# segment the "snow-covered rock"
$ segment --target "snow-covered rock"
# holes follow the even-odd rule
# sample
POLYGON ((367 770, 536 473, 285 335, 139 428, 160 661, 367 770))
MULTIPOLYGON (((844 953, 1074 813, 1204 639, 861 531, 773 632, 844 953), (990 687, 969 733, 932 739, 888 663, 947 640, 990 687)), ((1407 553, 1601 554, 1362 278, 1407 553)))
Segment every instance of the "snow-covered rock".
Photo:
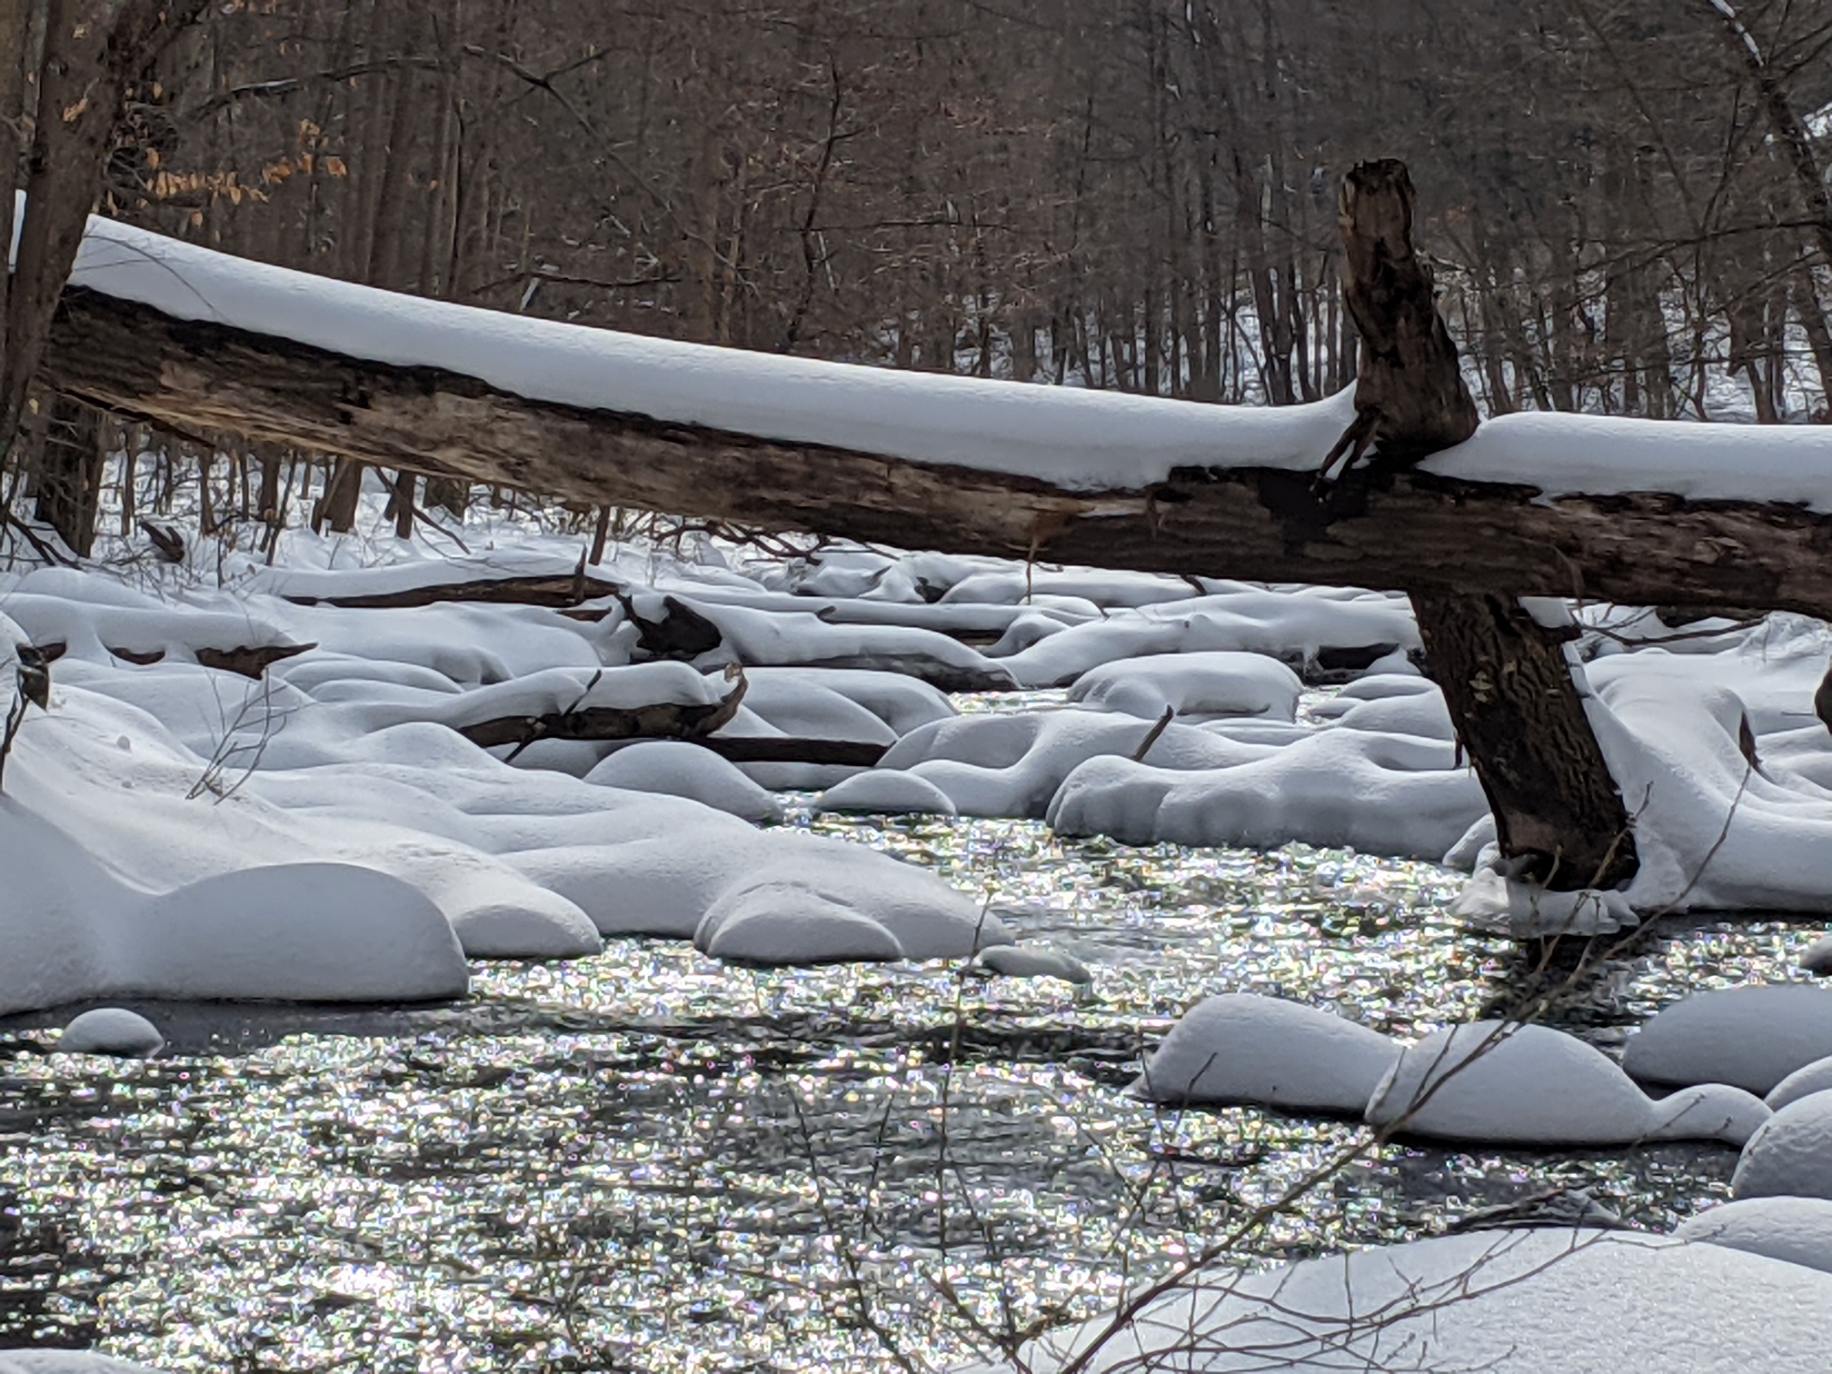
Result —
POLYGON ((141 1015, 123 1008, 97 1008, 77 1015, 63 1030, 57 1042, 58 1051, 66 1053, 116 1055, 131 1057, 147 1057, 158 1053, 165 1043, 163 1036, 154 1024, 141 1015))
POLYGON ((1028 978, 1052 978, 1083 986, 1093 983, 1093 975, 1087 967, 1062 951, 1044 945, 1024 944, 997 946, 983 950, 976 958, 976 966, 995 975, 1028 978))
POLYGON ((1816 985, 1795 983, 1745 986, 1697 993, 1662 1009, 1629 1038, 1622 1057, 1625 1070, 1637 1080, 1662 1084, 1729 1083, 1759 1094, 1767 1094, 1792 1072, 1832 1054, 1832 990, 1816 985))
POLYGON ((1156 720, 1169 707, 1185 722, 1228 716, 1250 716, 1292 721, 1303 683, 1288 666, 1265 654, 1228 652, 1149 655, 1107 663, 1084 673, 1071 687, 1067 700, 1091 709, 1116 711, 1147 720, 1156 720))
POLYGON ((1046 1334, 1021 1348, 1015 1361, 981 1366, 982 1371, 1058 1374, 1072 1367, 1089 1374, 1158 1370, 1187 1374, 1240 1374, 1271 1369, 1309 1374, 1340 1370, 1481 1370, 1488 1374, 1622 1374, 1632 1371, 1734 1374, 1758 1368, 1773 1374, 1819 1374, 1825 1367, 1824 1313, 1832 1300, 1832 1275, 1724 1247, 1642 1235, 1554 1228, 1473 1232, 1311 1260, 1245 1277, 1229 1266, 1203 1270, 1119 1321, 1111 1314, 1046 1334))
POLYGON ((772 822, 782 819, 782 806, 773 796, 729 762, 701 746, 677 741, 649 740, 619 748, 584 776, 588 783, 634 791, 666 794, 686 798, 753 822, 772 822))
POLYGON ((808 964, 857 960, 930 959, 968 956, 987 946, 1008 944, 1011 938, 996 916, 917 869, 869 862, 883 857, 832 841, 824 863, 807 861, 823 855, 812 841, 792 848, 787 837, 781 849, 753 872, 724 888, 708 907, 693 932, 696 945, 714 957, 763 964, 808 964))
POLYGON ((1428 690, 1407 694, 1391 694, 1376 699, 1352 701, 1333 720, 1337 728, 1451 741, 1457 736, 1442 695, 1432 684, 1426 684, 1428 690))
POLYGON ((1719 1084, 1690 1088, 1658 1101, 1650 1098, 1608 1057, 1579 1039, 1548 1027, 1487 1021, 1441 1030, 1408 1047, 1368 1101, 1366 1116, 1373 1125, 1399 1126, 1407 1134, 1454 1140, 1558 1146, 1625 1145, 1647 1140, 1700 1139, 1742 1145, 1770 1114, 1751 1094, 1719 1084))
POLYGON ((1733 1198, 1741 1199, 1783 1196, 1832 1200, 1832 1092, 1821 1092, 1799 1099, 1775 1112, 1745 1144, 1732 1183, 1733 1198))
POLYGON ((812 686, 838 694, 876 716, 897 737, 928 723, 953 717, 958 713, 946 694, 927 683, 896 672, 838 669, 761 668, 747 669, 750 688, 746 702, 771 723, 789 732, 778 713, 767 703, 776 700, 775 693, 779 683, 791 691, 812 686))
MULTIPOLYGON (((899 740, 880 760, 880 769, 912 771, 946 793, 960 814, 1017 818, 1042 816, 1066 776, 1086 759, 1109 754, 1130 756, 1140 749, 1155 726, 1127 716, 1075 709, 1010 714, 965 716, 924 726, 899 740)), ((1172 724, 1154 740, 1148 759, 1171 768, 1214 767, 1264 754, 1265 747, 1240 745, 1197 727, 1172 724)))
POLYGON ((1284 745, 1231 741, 1233 758, 1206 764, 1194 749, 1154 750, 1141 764, 1110 749, 1079 764, 1058 784, 1046 814, 1051 825, 1064 835, 1106 834, 1126 842, 1273 847, 1292 841, 1353 848, 1362 852, 1437 860, 1486 812, 1487 802, 1471 770, 1457 764, 1449 743, 1329 727, 1284 745))
POLYGON ((1293 1111, 1314 1110, 1359 1113, 1398 1059, 1400 1048, 1385 1036, 1330 1013, 1303 1004, 1251 994, 1223 994, 1207 998, 1185 1013, 1146 1062, 1132 1090, 1149 1100, 1166 1103, 1247 1103, 1293 1111))
POLYGON ((1274 656, 1310 676, 1354 675, 1385 655, 1418 647, 1417 627, 1405 598, 1363 592, 1342 600, 1316 588, 1297 591, 1247 589, 1159 605, 1068 628, 1000 661, 1022 688, 1066 686, 1097 666, 1118 660, 1199 651, 1244 651, 1274 656))
POLYGON ((1832 1091, 1832 1056, 1812 1062, 1789 1074, 1766 1095, 1765 1100, 1771 1110, 1777 1111, 1793 1102, 1817 1092, 1832 1091))
POLYGON ((858 773, 827 789, 817 800, 817 808, 823 811, 874 814, 926 814, 953 816, 957 814, 956 806, 949 796, 931 781, 915 773, 893 769, 879 768, 858 773))
POLYGON ((1783 1196, 1747 1198, 1711 1208, 1687 1220, 1675 1232, 1676 1237, 1689 1242, 1714 1244, 1832 1273, 1832 1199, 1783 1196))

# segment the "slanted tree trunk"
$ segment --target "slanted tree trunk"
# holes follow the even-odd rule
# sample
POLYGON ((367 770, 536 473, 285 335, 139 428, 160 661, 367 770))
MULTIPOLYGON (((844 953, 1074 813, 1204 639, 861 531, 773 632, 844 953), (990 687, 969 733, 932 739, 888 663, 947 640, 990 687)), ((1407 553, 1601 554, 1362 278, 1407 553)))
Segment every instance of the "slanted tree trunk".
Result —
MULTIPOLYGON (((27 174, 28 201, 5 321, 4 373, 0 375, 0 442, 9 441, 23 413, 26 396, 47 343, 56 304, 77 253, 103 173, 126 89, 148 69, 176 34, 204 9, 205 0, 49 0, 45 13, 45 39, 27 174)), ((14 95, 9 85, 0 95, 10 106, 14 95)), ((11 199, 10 167, 4 186, 11 199)))
MULTIPOLYGON (((1513 596, 1413 593, 1413 600, 1429 664, 1495 816, 1502 854, 1522 862, 1521 873, 1559 889, 1614 885, 1632 876, 1638 863, 1627 811, 1585 714, 1557 633, 1538 625, 1513 596)), ((1404 164, 1383 159, 1356 167, 1345 180, 1341 200, 1345 300, 1364 343, 1355 402, 1361 439, 1373 442, 1377 460, 1411 461, 1466 440, 1480 424, 1449 333, 1436 308, 1432 272, 1412 247, 1414 191, 1404 164)))

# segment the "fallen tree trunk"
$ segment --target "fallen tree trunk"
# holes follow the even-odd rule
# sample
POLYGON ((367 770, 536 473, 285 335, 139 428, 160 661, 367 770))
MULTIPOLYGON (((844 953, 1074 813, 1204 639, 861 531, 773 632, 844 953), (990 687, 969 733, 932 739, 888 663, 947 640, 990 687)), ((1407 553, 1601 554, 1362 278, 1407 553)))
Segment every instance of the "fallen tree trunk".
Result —
POLYGON ((708 750, 735 764, 779 763, 870 768, 878 764, 891 746, 861 741, 767 737, 729 737, 713 735, 695 737, 687 742, 708 750))
MULTIPOLYGON (((1500 852, 1518 863, 1518 874, 1561 890, 1614 886, 1634 876, 1638 862, 1629 816, 1577 692, 1560 636, 1537 623, 1514 595, 1452 593, 1414 588, 1412 599, 1427 660, 1495 818, 1500 852)), ((1433 275, 1412 244, 1414 191, 1403 163, 1384 160, 1357 165, 1344 180, 1341 199, 1345 300, 1363 343, 1354 422, 1336 448, 1351 466, 1371 444, 1377 462, 1406 464, 1467 439, 1480 424, 1450 335, 1435 307, 1433 275)))
POLYGON ((64 394, 182 431, 221 430, 359 458, 378 466, 526 489, 575 500, 725 518, 919 548, 1139 570, 1404 590, 1582 597, 1632 604, 1761 606, 1832 618, 1832 517, 1790 505, 1730 500, 1690 501, 1667 492, 1539 498, 1530 470, 1508 484, 1374 466, 1314 493, 1310 473, 1270 467, 1182 468, 1140 490, 1070 491, 1032 477, 765 438, 513 396, 457 372, 380 364, 224 325, 183 321, 88 289, 65 293, 42 378, 64 394))

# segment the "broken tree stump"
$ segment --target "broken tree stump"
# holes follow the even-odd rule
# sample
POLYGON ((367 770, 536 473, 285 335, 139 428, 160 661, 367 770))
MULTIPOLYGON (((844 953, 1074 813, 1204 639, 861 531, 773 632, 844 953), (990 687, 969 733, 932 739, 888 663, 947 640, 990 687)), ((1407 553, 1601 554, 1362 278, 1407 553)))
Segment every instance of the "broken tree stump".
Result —
MULTIPOLYGON (((1518 863, 1517 875, 1559 890, 1615 886, 1634 876, 1638 863, 1630 818, 1585 712, 1558 633, 1536 623, 1514 595, 1414 592, 1412 597, 1429 666, 1494 814, 1502 856, 1518 863)), ((1357 165, 1344 180, 1340 204, 1345 300, 1363 343, 1356 395, 1357 418, 1331 458, 1372 445, 1375 469, 1404 466, 1471 437, 1480 423, 1451 339, 1435 305, 1433 274, 1412 243, 1414 191, 1404 163, 1387 159, 1357 165)))

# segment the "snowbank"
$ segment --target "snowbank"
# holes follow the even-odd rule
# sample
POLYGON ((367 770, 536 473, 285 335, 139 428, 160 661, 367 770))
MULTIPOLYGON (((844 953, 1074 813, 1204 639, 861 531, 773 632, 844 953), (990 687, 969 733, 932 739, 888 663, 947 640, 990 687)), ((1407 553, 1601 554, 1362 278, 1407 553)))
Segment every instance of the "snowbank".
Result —
MULTIPOLYGON (((1753 637, 1731 651, 1709 657, 1675 655, 1656 650, 1613 656, 1574 670, 1592 726, 1621 793, 1631 801, 1640 866, 1635 878, 1607 911, 1594 907, 1574 924, 1568 905, 1488 877, 1459 904, 1465 918, 1524 936, 1568 931, 1593 934, 1633 921, 1633 911, 1762 909, 1823 912, 1832 902, 1832 744, 1823 727, 1800 727, 1824 660, 1818 631, 1775 646, 1753 637), (1739 744, 1745 719, 1754 731, 1758 766, 1752 769, 1739 744)), ((1492 824, 1467 836, 1447 861, 1493 868, 1494 854, 1476 855, 1493 834, 1492 824)))
MULTIPOLYGON (((1150 723, 1102 712, 1069 709, 1043 712, 959 717, 922 727, 899 740, 880 760, 880 769, 910 771, 935 786, 949 798, 960 814, 1001 817, 1041 817, 1066 777, 1088 759, 1112 753, 1129 757, 1140 749, 1154 728, 1150 723)), ((1258 756, 1264 748, 1239 745, 1196 727, 1172 724, 1156 739, 1148 755, 1151 761, 1175 768, 1214 767, 1258 756)))
POLYGON ((1711 1208, 1689 1219, 1675 1231, 1676 1238, 1690 1242, 1713 1244, 1832 1273, 1832 1200, 1783 1196, 1746 1199, 1711 1208))
POLYGON ((1317 1259, 1245 1277, 1227 1267, 1204 1270, 1122 1322, 1105 1315, 1024 1345, 1015 1361, 982 1368, 1056 1374, 1072 1367, 1093 1374, 1154 1369, 1189 1374, 1244 1374, 1248 1371, 1481 1370, 1491 1374, 1626 1374, 1627 1370, 1733 1374, 1759 1367, 1770 1374, 1821 1374, 1825 1366, 1824 1312, 1832 1299, 1832 1275, 1727 1248, 1614 1232, 1539 1229, 1471 1233, 1317 1259))

